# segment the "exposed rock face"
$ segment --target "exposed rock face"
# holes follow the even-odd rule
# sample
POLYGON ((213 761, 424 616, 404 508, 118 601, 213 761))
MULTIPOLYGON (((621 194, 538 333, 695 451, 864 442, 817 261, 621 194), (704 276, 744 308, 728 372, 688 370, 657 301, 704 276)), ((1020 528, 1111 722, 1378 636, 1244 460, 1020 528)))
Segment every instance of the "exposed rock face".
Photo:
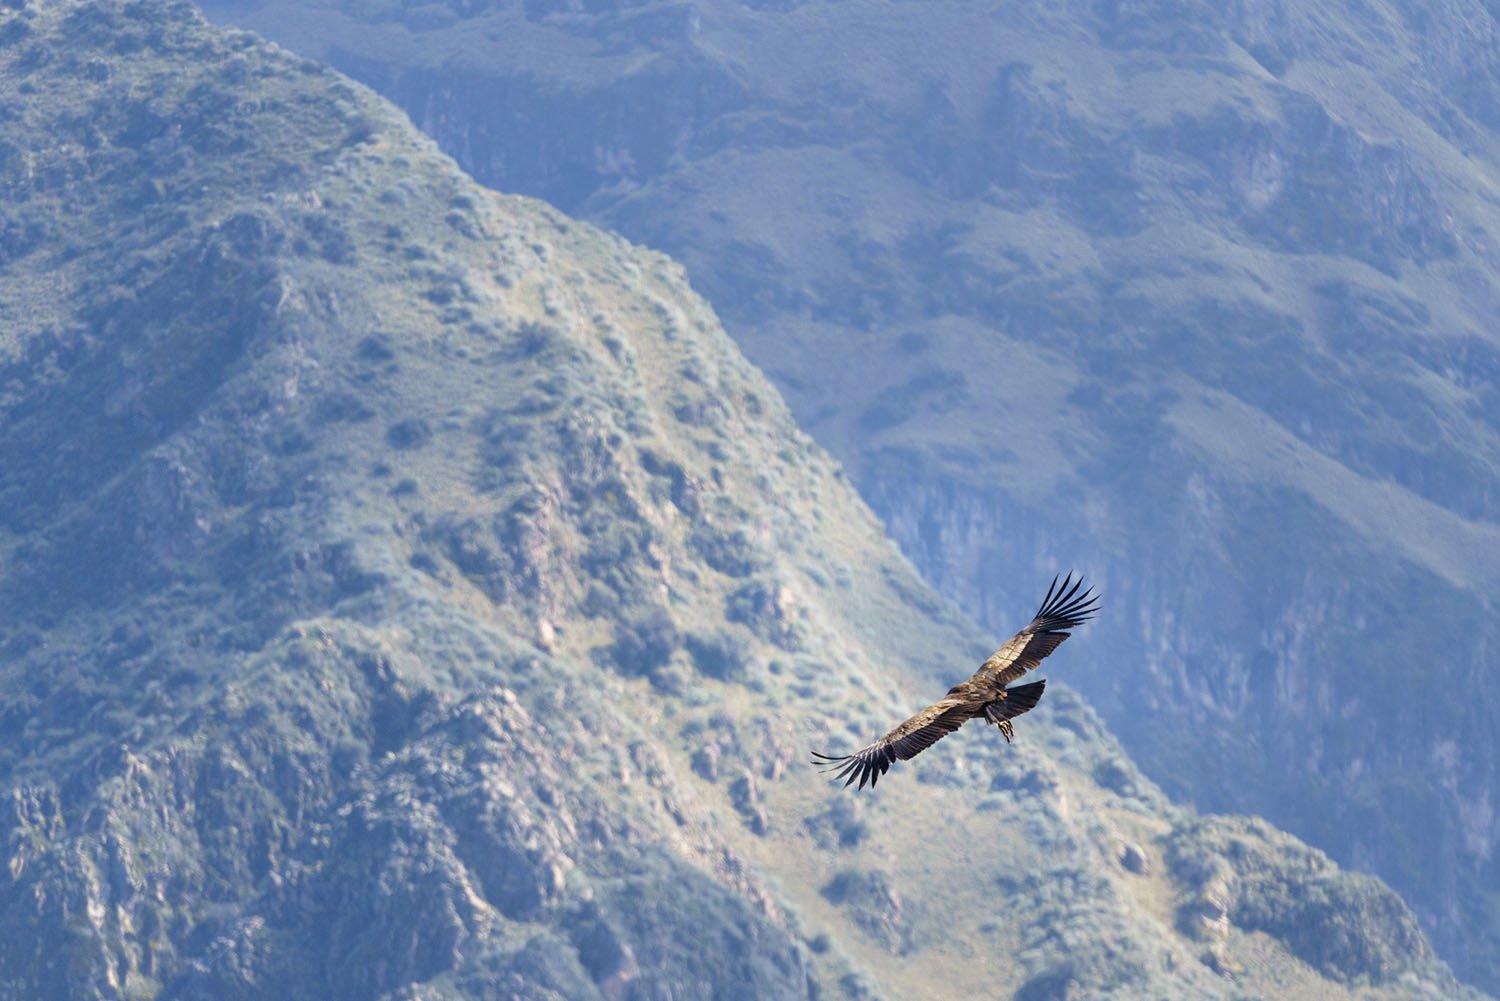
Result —
MULTIPOLYGON (((1441 634, 1457 656, 1480 657, 1487 629, 1465 588, 1408 565, 1376 573, 1358 538, 1325 511, 1305 515, 1340 553, 1317 574, 1272 558, 1231 571, 1275 582, 1256 601, 1226 605, 1219 580, 1203 574, 1192 531, 1171 540, 1166 528, 1206 520, 1227 552, 1253 550, 1255 530, 1234 522, 1231 511, 1257 509, 1258 487, 1226 481, 1209 488, 1198 475, 1197 488, 1173 497, 1164 489, 1140 517, 1161 520, 1165 544, 1147 553, 1133 544, 1105 561, 1109 593, 1137 618, 1103 623, 1096 635, 1108 655, 1087 660, 1077 672, 1125 741, 1171 790, 1217 809, 1248 801, 1272 816, 1296 816, 1298 828, 1316 843, 1339 846, 1363 867, 1419 882, 1414 868, 1441 872, 1451 906, 1475 889, 1461 884, 1460 872, 1488 872, 1488 848, 1474 835, 1489 822, 1472 820, 1492 764, 1457 749, 1482 741, 1477 708, 1462 706, 1453 723, 1467 739, 1435 733, 1428 697, 1391 698, 1388 692, 1408 690, 1405 665, 1429 661, 1432 636, 1441 634), (1392 834, 1392 814, 1425 839, 1452 847, 1449 857, 1414 860, 1408 846, 1392 834), (1442 775, 1435 787, 1393 780, 1393 771, 1434 769, 1442 775), (1235 781, 1218 789, 1200 789, 1198 768, 1232 771, 1235 781), (1134 568, 1174 564, 1182 569, 1173 577, 1147 577, 1134 568), (1352 649, 1381 649, 1383 666, 1349 659, 1352 649), (1352 611, 1369 603, 1390 611, 1382 618, 1352 611), (1203 748, 1195 732, 1214 733, 1212 746, 1203 748), (1386 749, 1367 746, 1372 734, 1384 735, 1386 749), (1414 632, 1407 615, 1420 615, 1427 624, 1414 632), (1256 769, 1241 768, 1246 760, 1265 762, 1256 769)), ((1009 568, 1062 545, 1053 526, 1031 513, 970 491, 949 491, 889 481, 876 505, 892 513, 892 525, 923 566, 947 567, 934 581, 985 619, 1003 614, 994 597, 1008 587, 1009 568), (987 543, 999 523, 1010 527, 1005 543, 987 543)), ((1414 884, 1419 911, 1431 925, 1474 931, 1414 884)))
POLYGON ((1323 876, 1334 874, 1326 856, 1302 846, 1288 846, 1284 835, 1261 822, 1214 817, 1191 829, 1190 848, 1167 842, 1168 862, 1185 880, 1189 889, 1179 913, 1183 929, 1205 940, 1219 954, 1231 928, 1269 932, 1287 940, 1296 955, 1327 976, 1346 983, 1385 983, 1412 970, 1401 957, 1418 957, 1428 948, 1410 914, 1401 914, 1369 898, 1352 908, 1347 894, 1358 894, 1358 878, 1341 877, 1325 884, 1323 876))
POLYGON ((828 457, 797 429, 780 397, 736 351, 675 264, 529 201, 480 189, 388 106, 336 74, 239 33, 212 30, 186 5, 15 4, 0 29, 0 79, 24 96, 0 123, 9 258, 0 273, 0 497, 0 844, 0 984, 13 997, 390 1000, 903 997, 934 983, 951 998, 1018 990, 1025 995, 1340 997, 1363 974, 1362 997, 1471 996, 1432 955, 1404 904, 1376 880, 1342 873, 1290 839, 1261 830, 1237 856, 1236 826, 1175 807, 1141 775, 1078 696, 1054 683, 1011 747, 964 732, 855 803, 798 763, 809 746, 845 746, 867 737, 987 651, 984 636, 919 581, 828 457), (1200 893, 1202 856, 1232 867, 1214 958, 1179 927, 1177 900, 1200 893), (1175 863, 1143 874, 1117 864, 1121 837, 1175 863))
POLYGON ((1408 893, 1445 954, 1491 986, 1500 985, 1500 934, 1488 888, 1499 885, 1500 787, 1489 722, 1500 709, 1485 653, 1497 643, 1491 596, 1499 576, 1500 344, 1493 329, 1500 221, 1491 193, 1500 161, 1500 34, 1493 10, 1479 2, 1220 6, 1206 3, 922 4, 363 4, 261 0, 208 7, 344 69, 390 96, 483 182, 545 198, 680 258, 748 354, 775 379, 804 426, 840 458, 922 573, 998 633, 1008 631, 1043 573, 1081 564, 1107 583, 1111 603, 1096 660, 1073 675, 1155 778, 1208 808, 1261 812, 1408 893), (1406 698, 1415 666, 1440 682, 1406 698))

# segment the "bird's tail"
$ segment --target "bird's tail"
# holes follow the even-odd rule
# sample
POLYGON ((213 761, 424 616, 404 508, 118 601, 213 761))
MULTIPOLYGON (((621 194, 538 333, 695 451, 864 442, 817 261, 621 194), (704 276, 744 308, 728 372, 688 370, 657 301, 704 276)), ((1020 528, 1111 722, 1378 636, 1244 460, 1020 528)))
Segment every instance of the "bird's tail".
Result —
POLYGON ((996 724, 1009 743, 1013 736, 1013 726, 1011 720, 1035 707, 1042 696, 1046 681, 1043 679, 1033 683, 1006 689, 1004 698, 985 703, 984 714, 988 722, 996 724))

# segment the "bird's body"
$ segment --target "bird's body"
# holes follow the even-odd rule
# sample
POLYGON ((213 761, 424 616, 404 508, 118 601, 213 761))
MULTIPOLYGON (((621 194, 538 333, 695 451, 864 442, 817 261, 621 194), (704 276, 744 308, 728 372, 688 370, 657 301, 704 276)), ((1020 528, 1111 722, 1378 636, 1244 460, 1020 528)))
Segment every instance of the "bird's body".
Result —
POLYGON ((1046 685, 1044 680, 1016 687, 1007 687, 1035 667, 1071 634, 1066 631, 1089 620, 1097 610, 1097 598, 1092 589, 1082 590, 1082 577, 1075 584, 1071 574, 1060 582, 1055 578, 1033 621, 992 654, 969 679, 952 687, 945 698, 914 715, 865 748, 853 754, 836 757, 814 752, 817 764, 830 766, 846 786, 858 780, 858 787, 873 786, 895 761, 910 759, 969 720, 981 717, 996 725, 1009 743, 1013 736, 1012 719, 1036 706, 1046 685))

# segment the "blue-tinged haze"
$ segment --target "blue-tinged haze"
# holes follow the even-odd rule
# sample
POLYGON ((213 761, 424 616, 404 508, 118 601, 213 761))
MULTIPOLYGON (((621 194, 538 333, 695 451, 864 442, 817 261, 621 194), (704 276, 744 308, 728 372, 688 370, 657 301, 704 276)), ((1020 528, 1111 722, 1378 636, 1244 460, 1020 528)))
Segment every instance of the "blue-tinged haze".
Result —
POLYGON ((1500 301, 1499 36, 1493 7, 1478 2, 1033 4, 873 3, 408 4, 242 0, 208 7, 347 71, 388 95, 482 182, 539 196, 680 259, 750 358, 772 377, 804 427, 837 456, 926 578, 997 632, 1008 631, 1040 574, 1084 564, 1110 597, 1096 655, 1068 672, 1156 780, 1207 808, 1263 813, 1355 866, 1381 874, 1410 900, 1448 958, 1480 983, 1500 986, 1500 773, 1497 768, 1494 587, 1500 576, 1500 301))
MULTIPOLYGON (((0 132, 0 996, 26 1001, 558 1001, 888 997, 1422 999, 1480 998, 1459 984, 1396 893, 1257 819, 1195 814, 1149 782, 1059 672, 1010 745, 974 724, 860 796, 833 788, 804 761, 810 747, 855 747, 973 668, 989 639, 919 578, 829 456, 800 430, 778 392, 746 361, 675 262, 531 200, 481 188, 390 105, 338 73, 241 32, 212 28, 184 2, 13 1, 0 15, 0 132)), ((1075 668, 1098 655, 1102 633, 1091 628, 1062 651, 1075 668)), ((1039 574, 1011 613, 1034 607, 1039 574)))

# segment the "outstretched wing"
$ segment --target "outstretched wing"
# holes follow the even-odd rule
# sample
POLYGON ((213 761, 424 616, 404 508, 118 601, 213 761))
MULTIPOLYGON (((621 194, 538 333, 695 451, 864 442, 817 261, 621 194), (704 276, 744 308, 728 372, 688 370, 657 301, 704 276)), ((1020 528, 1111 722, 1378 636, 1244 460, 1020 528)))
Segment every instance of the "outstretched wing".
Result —
POLYGON ((815 764, 825 765, 834 772, 835 779, 845 778, 845 787, 857 779, 860 790, 868 783, 873 788, 878 780, 896 760, 908 760, 958 728, 975 715, 979 707, 973 703, 955 699, 945 699, 923 710, 897 726, 878 740, 854 754, 837 757, 814 752, 815 764))
POLYGON ((1083 591, 1083 577, 1074 582, 1071 572, 1061 582, 1055 577, 1040 608, 1031 622, 989 657, 974 675, 972 681, 1003 688, 1035 667, 1071 634, 1066 631, 1089 620, 1097 611, 1099 599, 1091 587, 1083 591))

